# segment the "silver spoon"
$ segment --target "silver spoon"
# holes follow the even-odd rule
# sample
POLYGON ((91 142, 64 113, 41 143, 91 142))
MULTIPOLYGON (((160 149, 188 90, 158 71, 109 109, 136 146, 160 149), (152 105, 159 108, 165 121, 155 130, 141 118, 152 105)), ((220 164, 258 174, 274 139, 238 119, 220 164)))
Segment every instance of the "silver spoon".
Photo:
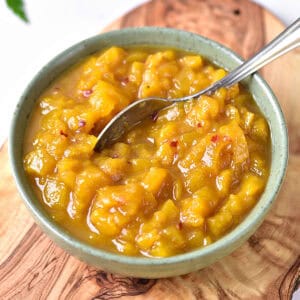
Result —
POLYGON ((93 150, 100 152, 105 147, 107 147, 115 143, 127 132, 141 121, 162 109, 176 102, 178 102, 190 100, 204 94, 211 94, 221 87, 228 87, 240 81, 275 59, 300 45, 300 18, 299 18, 288 27, 260 51, 255 55, 232 71, 225 77, 206 88, 192 95, 180 98, 172 99, 168 99, 153 97, 139 100, 134 102, 118 113, 104 128, 97 137, 97 142, 93 150))

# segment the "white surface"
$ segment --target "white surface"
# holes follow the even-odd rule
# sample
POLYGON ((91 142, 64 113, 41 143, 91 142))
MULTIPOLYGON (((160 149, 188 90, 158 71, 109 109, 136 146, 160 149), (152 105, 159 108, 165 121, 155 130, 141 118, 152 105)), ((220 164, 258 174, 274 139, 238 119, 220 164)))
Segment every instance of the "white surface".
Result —
MULTIPOLYGON (((147 0, 91 0, 87 1, 81 0, 38 0, 24 0, 26 4, 26 8, 30 21, 30 25, 26 24, 13 15, 5 5, 5 1, 0 1, 0 34, 1 38, 0 57, 0 86, 1 90, 0 103, 0 147, 7 136, 13 111, 19 97, 26 85, 37 71, 54 56, 66 48, 83 39, 96 34, 106 25, 132 8, 146 1, 147 0)), ((254 0, 265 6, 282 20, 285 24, 289 24, 299 16, 300 10, 300 0, 254 0)))

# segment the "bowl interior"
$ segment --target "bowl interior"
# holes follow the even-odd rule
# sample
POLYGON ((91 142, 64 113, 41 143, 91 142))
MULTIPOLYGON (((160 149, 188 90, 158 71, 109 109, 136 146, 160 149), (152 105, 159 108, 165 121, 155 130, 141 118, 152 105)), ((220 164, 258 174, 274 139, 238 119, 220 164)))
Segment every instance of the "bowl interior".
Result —
POLYGON ((193 52, 199 53, 211 61, 227 70, 231 70, 242 62, 242 59, 224 46, 198 35, 173 29, 144 27, 145 28, 131 28, 107 33, 96 36, 81 42, 68 49, 49 62, 34 78, 30 83, 22 96, 14 114, 9 141, 9 151, 14 175, 20 192, 26 204, 32 212, 35 219, 52 238, 76 255, 84 257, 86 254, 95 258, 101 257, 108 260, 131 265, 170 265, 176 262, 183 262, 195 259, 206 259, 209 263, 211 254, 216 253, 214 259, 230 252, 249 236, 260 224, 279 190, 284 175, 287 162, 287 134, 285 122, 279 105, 271 90, 261 77, 256 74, 246 79, 243 83, 248 87, 260 109, 268 121, 271 130, 272 152, 270 175, 266 188, 259 201, 242 223, 225 236, 211 245, 201 249, 171 257, 159 259, 155 259, 130 257, 106 252, 88 245, 71 236, 49 218, 36 196, 26 177, 23 167, 23 142, 28 120, 38 97, 60 73, 75 63, 80 59, 104 48, 114 45, 124 46, 135 45, 168 46, 193 52))

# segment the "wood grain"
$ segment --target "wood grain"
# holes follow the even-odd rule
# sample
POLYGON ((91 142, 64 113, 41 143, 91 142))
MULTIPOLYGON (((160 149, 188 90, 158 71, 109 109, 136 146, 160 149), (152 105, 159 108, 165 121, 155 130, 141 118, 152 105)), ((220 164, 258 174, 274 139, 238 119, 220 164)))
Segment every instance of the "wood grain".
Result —
POLYGON ((242 56, 247 57, 259 50, 265 41, 264 36, 264 30, 263 17, 264 11, 260 6, 256 5, 249 1, 240 1, 228 0, 224 1, 208 0, 162 0, 151 1, 127 14, 126 16, 122 17, 105 29, 112 30, 127 27, 154 26, 167 27, 172 27, 198 33, 202 35, 216 40, 234 50, 242 56))
MULTIPOLYGON (((288 124, 290 143, 290 158, 286 178, 277 200, 261 227, 245 244, 229 256, 202 270, 182 276, 166 279, 154 280, 127 278, 106 273, 86 265, 59 248, 44 235, 34 222, 22 203, 15 186, 8 161, 7 144, 0 149, 0 200, 0 299, 166 299, 289 299, 299 283, 300 271, 300 202, 297 197, 300 193, 300 120, 298 115, 300 111, 300 104, 298 100, 300 92, 300 80, 298 72, 300 65, 300 52, 295 50, 263 69, 262 73, 275 92, 282 106, 288 124)), ((249 57, 283 29, 282 24, 273 16, 252 2, 233 0, 169 0, 161 1, 155 0, 139 7, 110 25, 106 30, 135 26, 150 25, 179 28, 199 33, 225 44, 245 58, 249 57)))

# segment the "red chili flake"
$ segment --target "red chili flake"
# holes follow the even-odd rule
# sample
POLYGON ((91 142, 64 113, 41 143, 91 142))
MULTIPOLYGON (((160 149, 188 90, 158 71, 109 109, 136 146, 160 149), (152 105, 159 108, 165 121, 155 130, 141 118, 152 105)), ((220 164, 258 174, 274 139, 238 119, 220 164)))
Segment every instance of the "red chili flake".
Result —
POLYGON ((171 147, 177 147, 178 146, 178 142, 176 139, 175 141, 171 141, 170 144, 171 147))
POLYGON ((117 181, 121 180, 122 176, 119 174, 114 174, 112 175, 111 176, 111 177, 114 182, 119 182, 117 181))
POLYGON ((86 90, 84 90, 82 91, 82 95, 87 98, 94 92, 90 89, 86 90))
POLYGON ((211 141, 215 143, 219 140, 219 136, 217 135, 215 135, 211 137, 211 141))
POLYGON ((197 127, 200 128, 203 126, 202 123, 197 123, 197 127))
POLYGON ((151 116, 151 118, 155 123, 157 121, 158 117, 158 111, 154 112, 153 112, 151 116))
POLYGON ((78 122, 79 127, 84 127, 86 125, 86 121, 84 120, 79 120, 79 124, 78 122))
POLYGON ((183 226, 182 222, 180 220, 178 224, 178 229, 181 230, 182 230, 183 226))
POLYGON ((129 83, 129 79, 130 78, 126 77, 122 79, 121 82, 122 85, 127 85, 129 83))
POLYGON ((62 130, 60 130, 60 134, 66 137, 68 137, 68 134, 66 133, 62 130))

